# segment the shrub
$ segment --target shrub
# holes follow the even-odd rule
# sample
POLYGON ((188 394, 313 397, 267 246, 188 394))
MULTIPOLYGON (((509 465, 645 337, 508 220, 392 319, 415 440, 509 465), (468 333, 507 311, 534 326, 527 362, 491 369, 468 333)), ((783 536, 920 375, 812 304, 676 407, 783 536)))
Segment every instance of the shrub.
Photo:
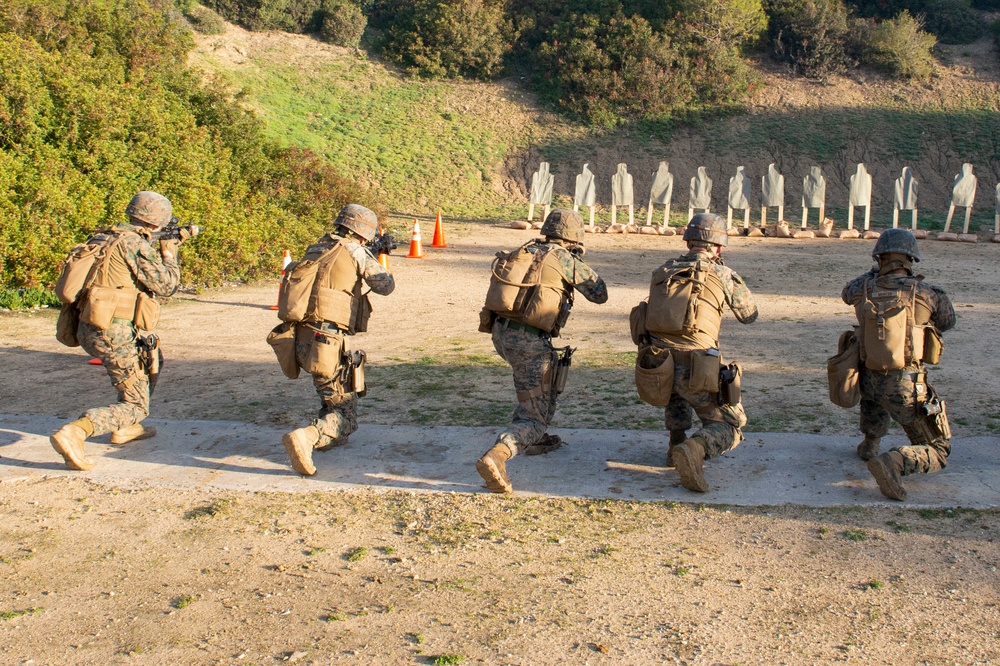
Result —
POLYGON ((983 28, 982 21, 978 14, 970 8, 968 0, 928 0, 923 8, 926 17, 925 22, 927 30, 937 36, 942 43, 951 44, 965 44, 973 42, 980 38, 983 28))
POLYGON ((972 0, 971 5, 972 8, 984 11, 989 11, 993 12, 1000 11, 1000 0, 972 0))
POLYGON ((359 6, 348 0, 336 0, 325 6, 319 32, 320 38, 324 41, 340 46, 352 48, 357 47, 367 24, 367 18, 362 12, 359 6))
POLYGON ((921 79, 928 78, 932 72, 934 59, 932 53, 936 40, 934 36, 921 30, 921 23, 904 10, 898 17, 882 22, 871 31, 867 45, 865 62, 884 68, 896 77, 921 79))
POLYGON ((184 14, 193 29, 200 33, 208 35, 216 35, 225 33, 225 24, 223 20, 217 13, 206 7, 197 4, 193 4, 190 8, 184 11, 184 14))
POLYGON ((811 78, 824 79, 831 75, 845 70, 848 62, 845 46, 848 36, 848 11, 842 0, 770 0, 766 7, 769 18, 769 47, 776 58, 790 62, 797 71, 811 78))

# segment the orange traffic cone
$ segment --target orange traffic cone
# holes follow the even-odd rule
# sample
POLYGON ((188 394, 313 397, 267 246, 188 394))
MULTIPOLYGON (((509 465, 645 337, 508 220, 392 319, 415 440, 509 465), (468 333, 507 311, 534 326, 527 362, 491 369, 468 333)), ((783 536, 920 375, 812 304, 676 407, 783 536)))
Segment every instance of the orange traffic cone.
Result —
POLYGON ((446 242, 442 222, 442 218, 439 210, 436 217, 435 227, 431 247, 436 248, 446 248, 448 247, 446 242))
MULTIPOLYGON (((286 267, 291 263, 291 259, 290 250, 285 249, 283 253, 281 276, 284 277, 286 267)), ((268 309, 273 311, 277 311, 280 307, 276 304, 268 309)), ((279 281, 279 298, 281 286, 279 281)))
POLYGON ((409 253, 406 258, 423 258, 424 256, 422 249, 421 240, 420 229, 418 221, 414 219, 413 229, 409 253))
POLYGON ((380 253, 377 258, 378 262, 385 270, 389 270, 389 253, 380 253))

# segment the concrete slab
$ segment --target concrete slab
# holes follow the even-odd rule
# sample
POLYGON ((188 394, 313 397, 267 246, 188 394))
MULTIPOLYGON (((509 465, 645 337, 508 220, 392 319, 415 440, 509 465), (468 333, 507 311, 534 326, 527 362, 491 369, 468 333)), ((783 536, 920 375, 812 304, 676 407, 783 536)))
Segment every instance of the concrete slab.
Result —
MULTIPOLYGON (((485 492, 473 463, 495 439, 497 427, 432 427, 363 425, 346 446, 315 454, 318 475, 305 479, 292 472, 279 439, 286 430, 238 422, 146 420, 159 430, 156 438, 121 447, 109 445, 107 436, 95 438, 86 451, 98 463, 91 472, 70 472, 48 443, 48 435, 64 423, 52 416, 0 414, 0 483, 70 474, 80 475, 102 485, 123 487, 148 485, 175 488, 210 488, 252 491, 305 492, 363 488, 450 492, 485 492)), ((507 466, 518 495, 693 502, 752 506, 789 504, 810 506, 903 505, 883 498, 863 463, 854 456, 855 438, 783 433, 749 433, 742 444, 722 458, 706 462, 706 476, 713 490, 703 496, 680 487, 676 471, 663 467, 666 434, 653 431, 553 429, 569 444, 545 456, 516 458, 507 466)), ((1000 507, 1000 437, 955 438, 949 468, 938 474, 907 477, 905 482, 910 498, 906 507, 1000 507)), ((903 442, 903 437, 887 437, 883 447, 903 442)))

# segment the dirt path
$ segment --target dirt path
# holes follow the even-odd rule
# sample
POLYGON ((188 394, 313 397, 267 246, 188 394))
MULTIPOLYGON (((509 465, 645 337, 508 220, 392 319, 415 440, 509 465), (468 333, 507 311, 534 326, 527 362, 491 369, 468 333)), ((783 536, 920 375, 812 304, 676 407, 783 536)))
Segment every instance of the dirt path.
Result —
MULTIPOLYGON (((998 513, 962 510, 746 508, 461 495, 354 492, 301 495, 96 487, 79 478, 0 484, 0 661, 7 663, 142 664, 387 663, 469 663, 912 664, 991 663, 997 659, 998 513)), ((377 299, 370 333, 356 340, 372 358, 371 396, 362 401, 361 418, 368 423, 489 425, 503 423, 513 402, 507 369, 496 362, 487 337, 474 332, 491 256, 530 237, 503 228, 469 225, 449 230, 449 248, 420 261, 392 258, 400 288, 388 299, 377 299)), ((761 321, 745 328, 726 318, 723 349, 746 365, 746 404, 753 430, 854 434, 856 416, 827 404, 823 363, 852 316, 837 297, 844 282, 867 268, 872 242, 737 239, 725 256, 760 298, 761 321)), ((218 289, 179 297, 164 310, 162 332, 168 361, 152 407, 155 417, 238 420, 291 427, 304 423, 315 402, 309 382, 283 380, 263 339, 274 319, 275 284, 218 289)), ((588 236, 588 259, 610 283, 611 301, 603 306, 578 302, 565 341, 581 349, 555 424, 560 427, 657 428, 661 416, 634 398, 626 312, 642 297, 650 271, 682 246, 677 238, 588 236)), ((922 269, 954 298, 960 319, 932 381, 948 401, 956 436, 994 434, 1000 419, 995 335, 1000 278, 995 246, 926 242, 922 269)), ((112 396, 103 373, 52 340, 53 312, 0 316, 1 411, 69 417, 112 396)))

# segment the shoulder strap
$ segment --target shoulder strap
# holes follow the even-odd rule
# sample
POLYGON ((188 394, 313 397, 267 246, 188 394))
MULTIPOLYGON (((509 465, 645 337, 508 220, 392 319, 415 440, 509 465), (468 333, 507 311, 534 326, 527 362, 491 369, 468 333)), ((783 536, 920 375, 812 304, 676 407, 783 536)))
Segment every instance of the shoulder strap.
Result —
POLYGON ((111 231, 113 238, 109 241, 105 243, 101 251, 101 261, 94 263, 84 283, 84 288, 90 288, 96 279, 99 273, 106 277, 112 250, 116 247, 121 244, 125 237, 125 232, 119 232, 111 231))

